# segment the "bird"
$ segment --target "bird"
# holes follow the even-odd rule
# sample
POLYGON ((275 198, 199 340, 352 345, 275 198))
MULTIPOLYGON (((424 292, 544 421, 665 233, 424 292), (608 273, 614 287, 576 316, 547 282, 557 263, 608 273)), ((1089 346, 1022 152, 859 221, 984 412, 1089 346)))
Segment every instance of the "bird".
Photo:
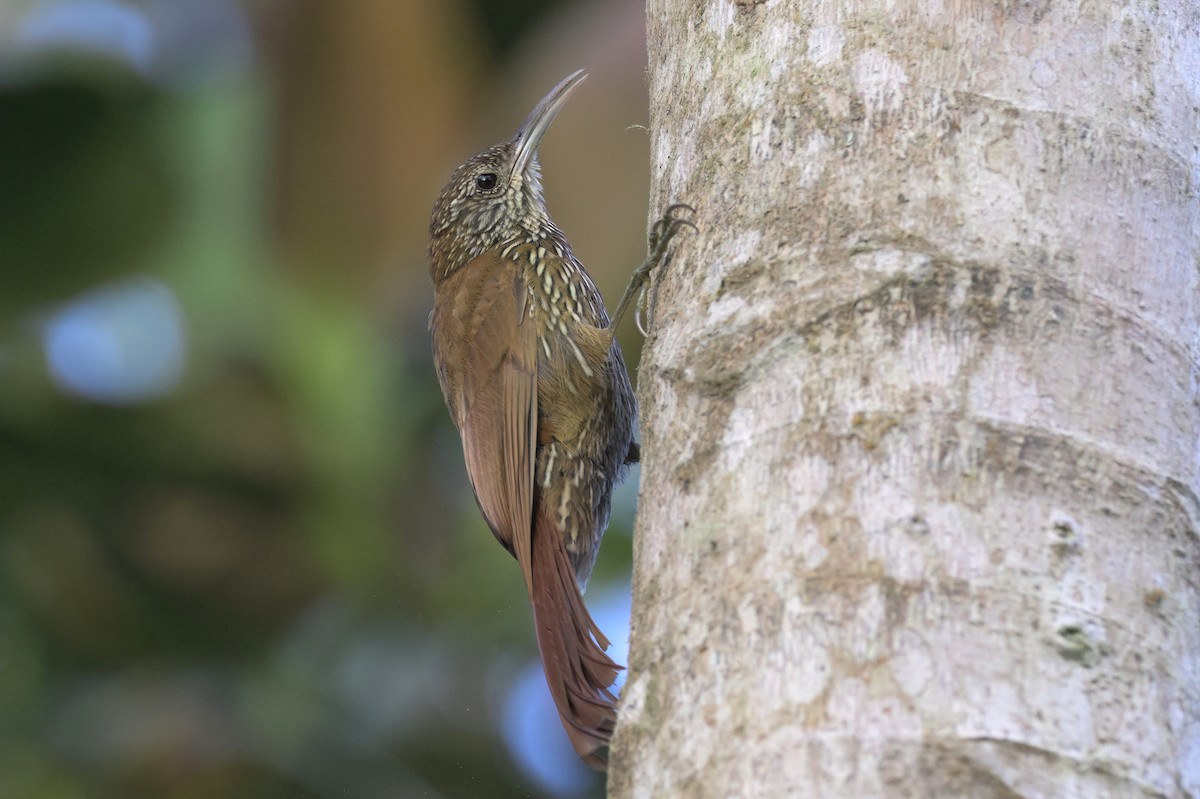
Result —
POLYGON ((479 509, 496 539, 517 559, 532 607, 536 638, 549 691, 574 749, 590 767, 605 770, 607 749, 616 721, 616 699, 611 689, 621 667, 608 656, 609 641, 591 617, 582 597, 608 521, 613 488, 641 453, 634 436, 637 403, 615 331, 627 305, 666 258, 669 242, 685 226, 695 227, 683 214, 694 209, 673 203, 651 228, 647 259, 636 270, 611 320, 601 294, 546 208, 537 149, 548 128, 587 74, 581 69, 561 80, 533 109, 512 138, 485 149, 455 169, 433 206, 429 231, 429 264, 435 297, 430 322, 434 364, 449 413, 460 434, 467 471, 479 509))

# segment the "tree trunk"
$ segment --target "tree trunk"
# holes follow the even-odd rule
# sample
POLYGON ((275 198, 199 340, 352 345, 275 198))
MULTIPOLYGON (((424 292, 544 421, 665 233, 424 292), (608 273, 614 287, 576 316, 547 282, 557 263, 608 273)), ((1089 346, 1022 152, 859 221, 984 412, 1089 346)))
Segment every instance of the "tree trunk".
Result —
POLYGON ((650 0, 649 17, 653 198, 696 204, 700 234, 681 238, 675 261, 658 276, 640 381, 644 462, 635 560, 633 650, 609 779, 611 797, 1180 797, 1200 795, 1200 583, 1198 571, 1198 358, 1200 12, 1194 3, 864 0, 859 3, 650 0))

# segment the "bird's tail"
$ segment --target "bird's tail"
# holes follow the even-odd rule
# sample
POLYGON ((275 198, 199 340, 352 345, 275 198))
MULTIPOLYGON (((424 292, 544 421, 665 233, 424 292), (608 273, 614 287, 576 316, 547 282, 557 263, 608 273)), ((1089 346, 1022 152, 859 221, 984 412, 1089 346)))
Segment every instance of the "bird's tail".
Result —
POLYGON ((606 769, 605 754, 601 751, 609 743, 616 721, 615 697, 609 689, 621 668, 604 652, 610 643, 592 619, 585 605, 561 534, 546 511, 540 508, 536 513, 532 545, 532 604, 537 640, 548 685, 566 731, 577 753, 588 765, 600 770, 606 769))

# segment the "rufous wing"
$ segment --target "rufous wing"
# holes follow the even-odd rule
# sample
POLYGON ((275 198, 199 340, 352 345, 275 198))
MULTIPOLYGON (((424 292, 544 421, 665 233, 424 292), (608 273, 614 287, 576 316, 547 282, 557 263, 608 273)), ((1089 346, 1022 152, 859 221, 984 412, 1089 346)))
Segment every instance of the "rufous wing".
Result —
POLYGON ((529 292, 518 265, 491 253, 478 257, 448 277, 437 288, 439 299, 431 323, 442 391, 461 436, 467 470, 482 514, 497 538, 517 557, 529 592, 533 594, 531 545, 534 455, 537 420, 537 330, 528 312, 529 292))

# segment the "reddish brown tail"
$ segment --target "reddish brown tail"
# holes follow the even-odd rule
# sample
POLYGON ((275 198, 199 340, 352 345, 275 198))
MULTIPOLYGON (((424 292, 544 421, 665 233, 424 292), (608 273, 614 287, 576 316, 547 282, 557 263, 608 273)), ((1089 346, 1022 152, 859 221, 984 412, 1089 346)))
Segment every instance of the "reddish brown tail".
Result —
POLYGON ((608 690, 621 668, 603 652, 610 644, 588 613, 575 580, 574 571, 560 533, 546 513, 539 511, 536 516, 532 547, 533 612, 538 644, 548 685, 566 731, 578 755, 593 768, 604 770, 607 762, 600 750, 609 743, 616 720, 615 696, 608 690))

